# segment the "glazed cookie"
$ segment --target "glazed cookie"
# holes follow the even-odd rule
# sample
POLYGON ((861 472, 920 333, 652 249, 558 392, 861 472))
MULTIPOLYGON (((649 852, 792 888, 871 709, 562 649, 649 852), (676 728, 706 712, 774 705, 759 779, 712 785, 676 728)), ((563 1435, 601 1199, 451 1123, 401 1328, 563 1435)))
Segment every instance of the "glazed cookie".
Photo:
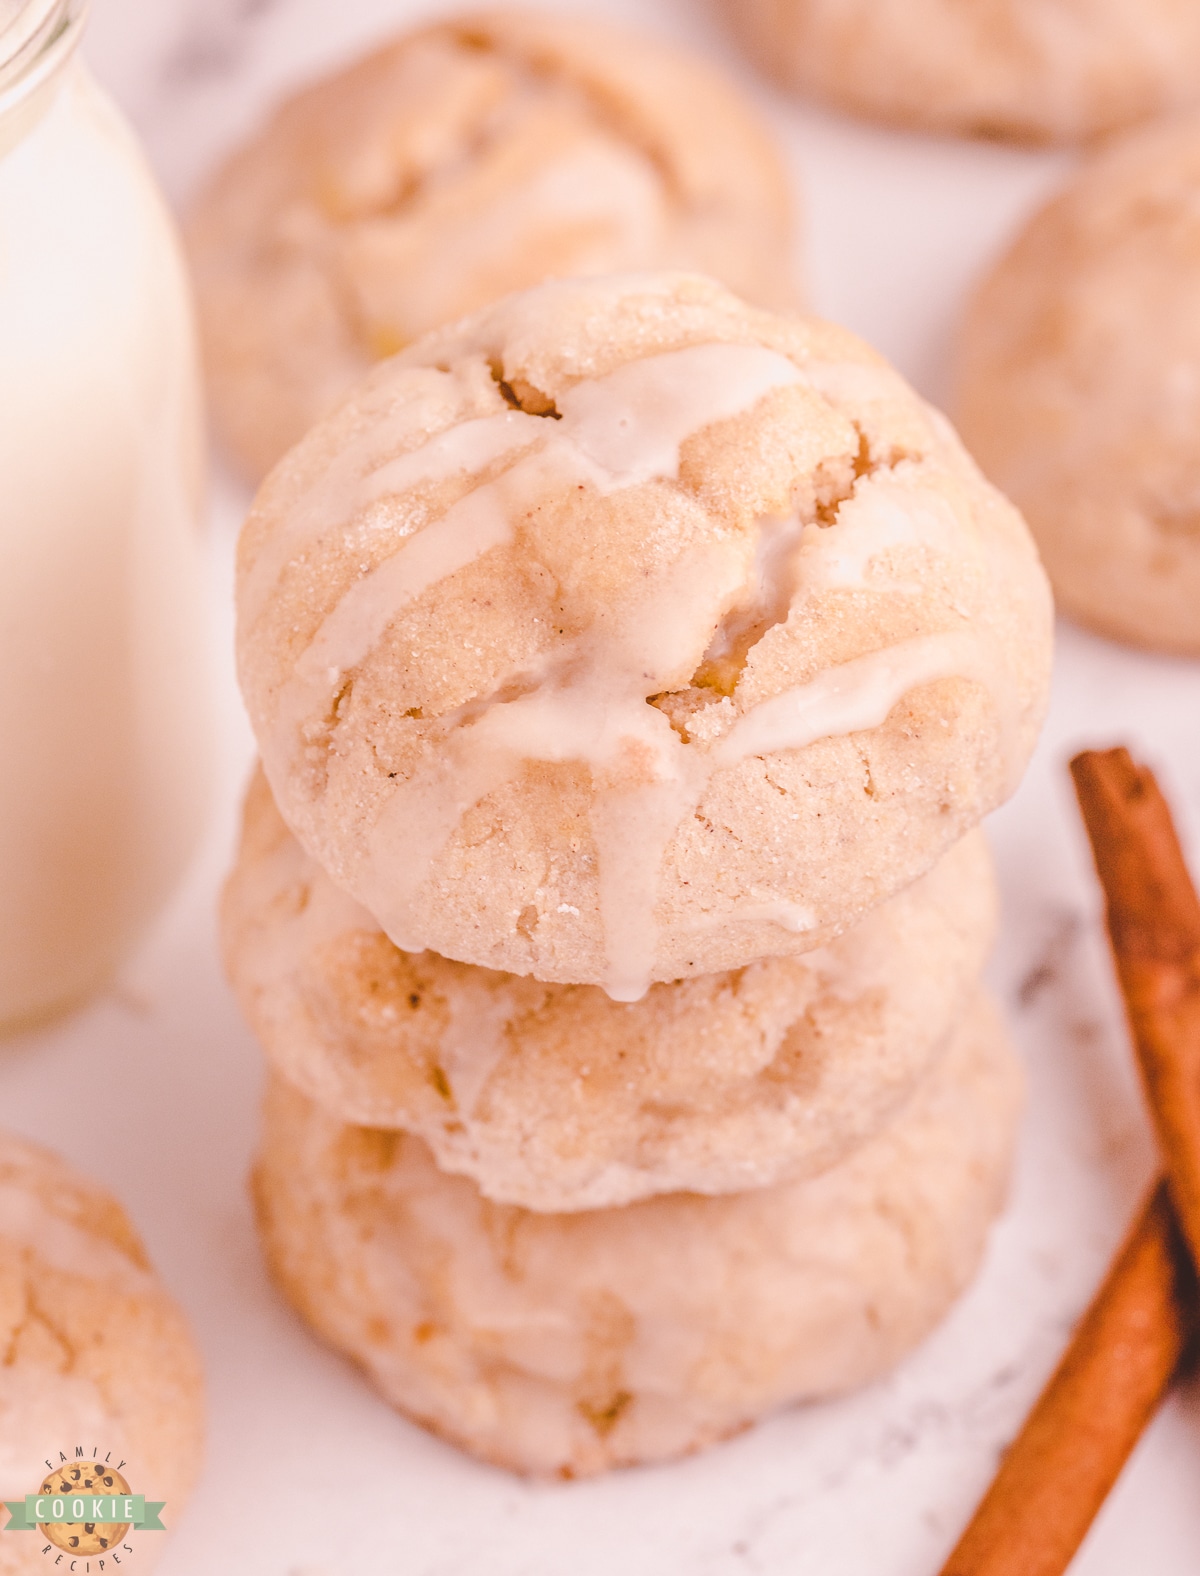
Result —
MULTIPOLYGON (((104 1477, 118 1462, 132 1492, 167 1503, 163 1518, 168 1528, 178 1519, 200 1464, 203 1425, 202 1378, 198 1354, 180 1312, 150 1268, 143 1247, 118 1203, 51 1153, 12 1135, 0 1135, 0 1470, 0 1499, 20 1499, 41 1489, 49 1462, 80 1447, 100 1450, 104 1477)), ((45 1537, 0 1534, 0 1574, 8 1576, 50 1568, 42 1553, 45 1537)), ((148 1571, 163 1539, 139 1535, 136 1568, 148 1571)), ((59 1545, 67 1553, 100 1554, 105 1525, 99 1525, 94 1541, 71 1549, 68 1529, 59 1545)), ((72 1459, 63 1465, 71 1472, 91 1464, 72 1459)))
POLYGON ((396 945, 554 982, 602 984, 617 999, 635 1000, 650 984, 818 947, 924 872, 1014 786, 1044 713, 1050 658, 1050 597, 1024 522, 969 461, 948 425, 850 333, 815 320, 763 314, 701 277, 669 274, 556 282, 511 298, 391 359, 295 449, 261 489, 238 546, 239 674, 268 777, 284 817, 311 855, 374 916, 396 945))
POLYGON ((1040 142, 1063 142, 1094 137, 1200 100, 1200 11, 1191 0, 916 0, 725 0, 730 20, 760 64, 787 85, 816 95, 841 108, 901 125, 936 131, 1040 142))
POLYGON ((945 1056, 895 1123, 835 1169, 806 1182, 713 1198, 678 1193, 613 1210, 551 1216, 487 1202, 468 1181, 439 1173, 421 1142, 397 1132, 344 1126, 278 1078, 271 1084, 256 1192, 266 1254, 279 1284, 318 1333, 360 1362, 392 1404, 477 1455, 519 1471, 570 1476, 680 1455, 730 1434, 775 1408, 859 1386, 885 1371, 930 1330, 973 1275, 1005 1186, 1019 1101, 1019 1071, 993 1011, 981 997, 945 1056))
POLYGON ((1196 282, 1200 259, 1200 115, 1133 135, 1095 159, 1033 220, 977 292, 962 334, 959 408, 964 436, 988 473, 1026 510, 1063 609, 1108 634, 1155 648, 1200 655, 1200 299, 1196 282))
POLYGON ((194 213, 188 237, 200 308, 209 382, 218 423, 240 465, 257 480, 370 366, 438 325, 549 277, 659 266, 699 268, 767 306, 792 306, 790 184, 770 137, 729 84, 701 62, 652 39, 577 17, 499 10, 447 21, 410 33, 293 98, 218 175, 194 213))
POLYGON ((597 987, 552 985, 396 949, 366 913, 332 884, 286 830, 260 774, 248 795, 242 848, 222 904, 223 952, 239 1001, 276 1070, 343 1122, 407 1129, 426 1140, 440 1169, 469 1175, 487 1197, 542 1210, 590 1209, 675 1190, 717 1193, 777 1183, 825 1170, 884 1124, 940 1053, 981 969, 995 926, 995 891, 983 834, 973 831, 926 876, 820 952, 761 962, 731 973, 654 986, 639 1004, 612 1003, 597 987))

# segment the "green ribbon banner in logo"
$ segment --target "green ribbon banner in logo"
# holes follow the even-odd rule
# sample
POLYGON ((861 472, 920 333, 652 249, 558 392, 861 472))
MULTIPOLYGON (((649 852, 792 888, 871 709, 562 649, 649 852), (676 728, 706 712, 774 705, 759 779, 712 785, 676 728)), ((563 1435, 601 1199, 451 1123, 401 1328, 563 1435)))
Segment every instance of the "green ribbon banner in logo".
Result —
POLYGON ((165 1530, 160 1517, 166 1502, 147 1502, 143 1495, 98 1495, 74 1493, 28 1494, 23 1501, 3 1501, 11 1517, 4 1531, 35 1531, 40 1524, 107 1524, 128 1523, 139 1530, 165 1530))

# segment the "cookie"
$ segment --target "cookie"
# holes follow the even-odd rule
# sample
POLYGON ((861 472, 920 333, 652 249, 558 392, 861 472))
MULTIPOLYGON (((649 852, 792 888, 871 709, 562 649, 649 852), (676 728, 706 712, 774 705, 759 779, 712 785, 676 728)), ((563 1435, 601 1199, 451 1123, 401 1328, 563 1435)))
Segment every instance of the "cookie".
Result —
POLYGON ((235 458, 256 481, 380 357, 500 296, 553 276, 664 266, 708 271, 763 305, 790 306, 798 299, 791 275, 792 219, 788 176, 770 136, 729 83, 702 62, 651 38, 582 18, 497 10, 446 21, 407 34, 293 97, 218 174, 193 213, 188 235, 215 419, 235 458))
MULTIPOLYGON (((155 1275, 129 1221, 114 1199, 47 1150, 8 1134, 0 1135, 0 1415, 0 1499, 21 1500, 65 1472, 75 1487, 90 1475, 99 1493, 132 1492, 165 1503, 164 1522, 170 1528, 180 1515, 200 1465, 203 1429, 202 1377, 199 1357, 183 1316, 155 1275), (101 1452, 97 1459, 74 1457, 77 1447, 101 1452)), ((101 1556, 126 1534, 127 1524, 79 1524, 51 1528, 47 1536, 69 1555, 101 1556)), ((0 1573, 6 1576, 45 1570, 45 1537, 0 1534, 0 1573)), ((149 1569, 163 1538, 137 1533, 137 1569, 149 1569)))
POLYGON ((243 530, 238 553, 238 659, 243 692, 279 809, 309 853, 376 918, 395 945, 553 982, 599 984, 619 1000, 635 1000, 649 985, 817 947, 926 871, 1012 789, 1025 764, 1044 711, 1052 646, 1049 592, 1023 521, 972 465, 947 424, 853 335, 816 320, 761 313, 700 276, 658 274, 547 283, 428 338, 377 369, 341 409, 311 432, 263 486, 243 530))
POLYGON ((342 1122, 412 1131, 428 1144, 440 1169, 470 1176, 487 1197, 533 1209, 561 1211, 617 1205, 667 1191, 727 1192, 826 1170, 884 1124, 939 1054, 983 964, 994 930, 997 897, 983 834, 972 832, 925 877, 821 951, 758 963, 732 973, 654 986, 639 1004, 613 1003, 595 987, 549 985, 395 948, 368 915, 332 884, 287 831, 260 774, 248 794, 241 850, 222 902, 222 951, 237 997, 275 1069, 342 1122))
POLYGON ((849 111, 906 127, 1028 142, 1067 142, 1092 138, 1200 100, 1200 11, 1188 0, 918 0, 724 0, 730 22, 761 66, 783 83, 849 111))
POLYGON ((325 1339, 357 1360, 391 1403, 470 1452, 519 1472, 572 1476, 671 1457, 703 1447, 777 1408, 862 1385, 885 1371, 930 1330, 973 1275, 1005 1187, 1020 1094, 1018 1068, 992 1008, 980 997, 950 1048, 895 1123, 836 1168, 805 1182, 713 1198, 677 1193, 616 1209, 553 1216, 487 1202, 467 1180, 440 1173, 422 1142, 402 1133, 342 1125, 279 1078, 271 1082, 256 1193, 262 1238, 272 1271, 287 1296, 325 1339))
POLYGON ((1200 258, 1200 116, 1191 116, 1130 136, 1089 162, 1030 223, 980 287, 968 312, 961 335, 958 410, 964 437, 989 475, 1026 511, 1062 608, 1080 621, 1120 639, 1163 650, 1200 655, 1200 299, 1196 281, 1200 258))

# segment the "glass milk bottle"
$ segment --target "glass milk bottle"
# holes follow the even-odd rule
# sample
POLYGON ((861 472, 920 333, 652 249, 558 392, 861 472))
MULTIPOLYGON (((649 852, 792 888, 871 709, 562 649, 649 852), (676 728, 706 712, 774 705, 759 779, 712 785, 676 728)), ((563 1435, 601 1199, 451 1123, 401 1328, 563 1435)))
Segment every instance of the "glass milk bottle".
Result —
POLYGON ((192 850, 206 807, 210 742, 198 513, 202 457, 197 366, 188 288, 170 219, 134 138, 76 56, 84 0, 0 0, 0 1030, 36 1021, 79 1000, 108 979, 166 896, 192 850))

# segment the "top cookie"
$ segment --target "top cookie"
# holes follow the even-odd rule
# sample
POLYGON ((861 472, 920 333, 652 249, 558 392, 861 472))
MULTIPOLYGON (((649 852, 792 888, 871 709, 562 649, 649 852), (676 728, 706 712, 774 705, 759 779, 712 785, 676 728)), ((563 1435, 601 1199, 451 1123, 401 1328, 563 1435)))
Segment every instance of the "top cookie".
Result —
POLYGON ((649 984, 817 946, 924 872, 1015 784, 1046 703, 1051 604, 1021 517, 980 476, 946 424, 852 334, 814 320, 766 315, 694 275, 657 275, 553 283, 508 299, 385 363, 271 474, 246 522, 238 555, 239 672, 267 774, 284 817, 312 855, 377 918, 396 945, 552 981, 601 984, 619 999, 635 999, 649 984))
POLYGON ((380 357, 508 292, 557 276, 647 267, 686 267, 711 273, 764 306, 790 306, 791 207, 787 177, 768 134, 726 81, 702 63, 652 39, 578 18, 499 10, 455 19, 410 33, 290 99, 252 142, 229 161, 200 202, 188 230, 215 416, 238 461, 256 481, 380 357))
POLYGON ((725 0, 729 16, 763 67, 788 84, 849 110, 894 123, 938 131, 1039 142, 1065 142, 1090 138, 1200 100, 1200 8, 1191 0, 725 0))
POLYGON ((1193 115, 1130 135, 1093 160, 1034 218, 977 292, 963 327, 958 408, 964 437, 984 468, 1026 512, 1065 610, 1109 634, 1155 648, 1200 655, 1200 293, 1200 116, 1193 115))

